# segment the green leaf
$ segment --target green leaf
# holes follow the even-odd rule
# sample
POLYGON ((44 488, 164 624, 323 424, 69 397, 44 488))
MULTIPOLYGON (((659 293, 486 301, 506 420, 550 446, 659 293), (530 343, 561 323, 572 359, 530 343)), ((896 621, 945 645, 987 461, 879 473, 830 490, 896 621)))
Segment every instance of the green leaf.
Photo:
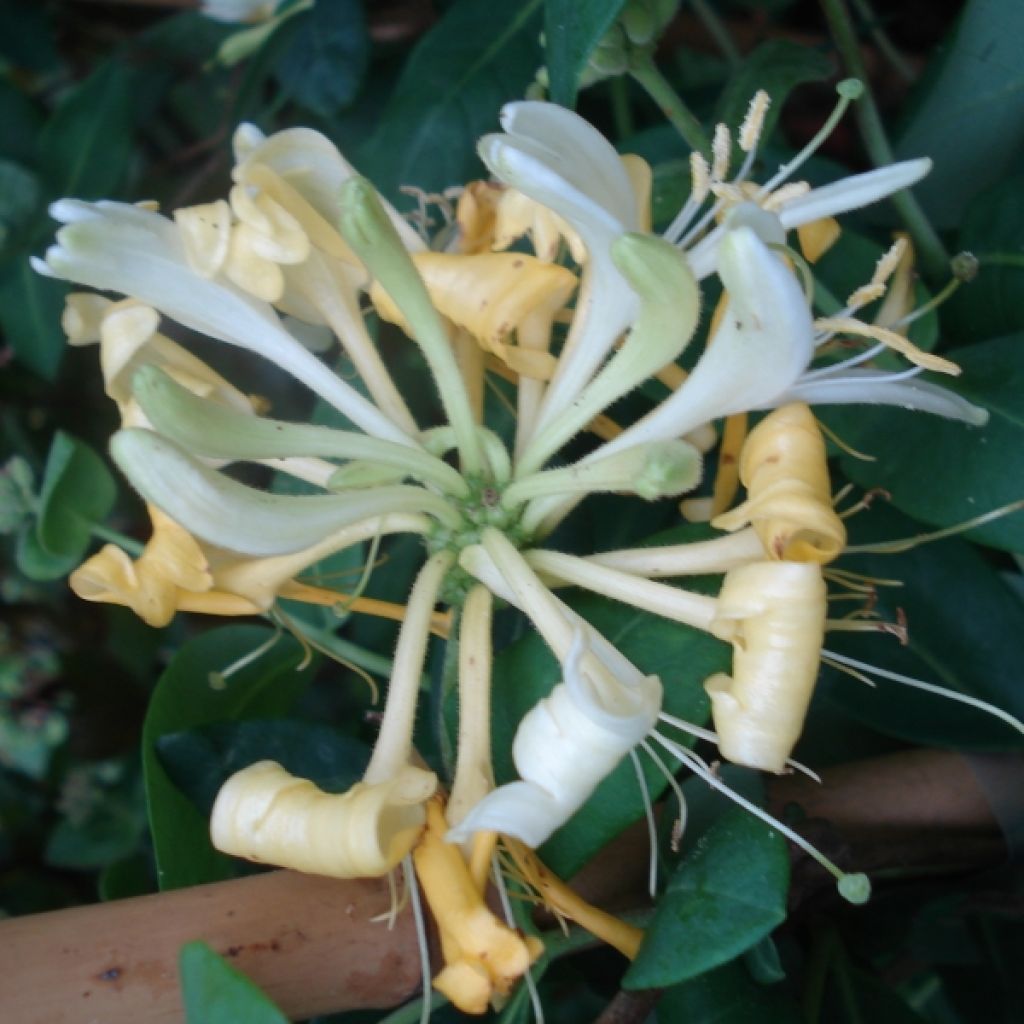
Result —
POLYGON ((66 283, 35 273, 27 259, 18 259, 0 281, 0 321, 6 342, 11 346, 18 360, 47 381, 55 380, 65 349, 65 337, 60 325, 61 316, 68 287, 66 283))
POLYGON ((820 51, 785 39, 774 39, 762 43, 747 56, 730 79, 719 100, 715 120, 737 130, 743 121, 752 98, 759 89, 767 92, 771 100, 759 143, 760 149, 773 131, 785 101, 792 90, 801 84, 825 80, 835 72, 832 61, 820 51))
POLYGON ((736 961, 669 988, 662 997, 657 1008, 658 1024, 678 1024, 685 1021, 703 1024, 801 1024, 804 1020, 797 1005, 776 988, 768 988, 753 981, 740 962, 736 961))
POLYGON ((625 4, 625 0, 592 0, 582 3, 577 0, 545 0, 544 26, 545 40, 545 60, 549 77, 549 93, 551 101, 572 109, 575 105, 580 76, 594 48, 615 21, 625 4))
POLYGON ((117 489, 113 478, 102 459, 87 445, 60 430, 55 436, 46 463, 39 498, 36 527, 36 536, 42 548, 51 554, 68 557, 82 557, 92 538, 92 527, 108 515, 116 499, 117 489))
POLYGON ((33 222, 38 211, 41 195, 39 184, 35 175, 26 168, 10 160, 0 160, 0 260, 6 260, 16 253, 25 243, 26 228, 33 222))
MULTIPOLYGON (((906 614, 909 638, 906 648, 885 634, 833 633, 826 636, 826 647, 853 658, 986 700, 1024 719, 1024 695, 1019 676, 1020 638, 1024 633, 1024 603, 971 544, 955 539, 930 544, 899 555, 860 555, 844 557, 839 566, 877 578, 902 580, 902 587, 879 586, 876 610, 881 620, 895 622, 899 608, 906 614)), ((824 697, 881 732, 924 745, 945 745, 960 749, 1020 749, 1024 740, 1010 725, 979 710, 881 678, 873 689, 845 674, 826 670, 822 682, 824 697)), ((878 503, 852 523, 855 543, 907 537, 915 532, 915 524, 878 503)))
MULTIPOLYGON (((844 474, 863 487, 884 487, 898 509, 927 523, 947 527, 1024 498, 1024 416, 1019 399, 1024 392, 1024 332, 946 353, 963 369, 960 378, 944 378, 940 383, 990 411, 991 419, 984 428, 976 428, 928 414, 890 407, 854 406, 817 410, 822 419, 849 445, 860 452, 877 457, 873 463, 846 456, 840 460, 844 474)), ((1012 551, 1024 551, 1024 515, 1020 512, 971 531, 967 536, 982 543, 1012 551)))
POLYGON ((301 650, 292 638, 282 638, 273 648, 229 677, 221 689, 210 678, 265 643, 273 634, 263 626, 241 625, 219 628, 195 638, 180 649, 161 676, 151 700, 143 728, 143 762, 149 815, 160 889, 170 889, 228 878, 232 873, 231 861, 210 845, 207 819, 171 781, 157 754, 156 746, 161 736, 217 722, 284 714, 307 683, 307 677, 294 670, 301 658, 301 650))
POLYGON ((18 568, 29 579, 42 582, 58 579, 67 576, 81 561, 80 556, 69 556, 53 555, 42 548, 36 536, 35 523, 28 523, 20 530, 15 551, 15 561, 18 568))
POLYGON ((100 66, 65 97, 40 134, 38 149, 39 168, 45 181, 57 195, 99 200, 117 192, 133 152, 132 110, 133 72, 114 60, 100 66))
POLYGON ((230 775, 261 760, 274 760, 294 775, 311 780, 327 792, 343 793, 361 778, 370 754, 366 745, 327 726, 294 720, 260 720, 220 722, 192 730, 167 734, 158 739, 156 747, 160 761, 170 779, 205 815, 211 811, 217 792, 230 775))
POLYGON ((933 170, 914 190, 916 196, 939 227, 955 227, 972 195, 999 179, 1020 153, 1021 132, 1024 127, 1024 72, 1019 53, 1019 41, 1024 33, 1024 6, 1016 0, 971 0, 939 53, 936 67, 930 69, 921 86, 916 109, 904 128, 895 147, 898 158, 929 156, 936 162, 933 170))
POLYGON ((676 869, 656 909, 639 952, 624 979, 624 987, 636 989, 676 985, 723 965, 760 941, 784 920, 789 873, 788 849, 782 836, 738 807, 725 813, 676 869))
POLYGON ((1021 293, 1024 288, 1024 176, 1018 175, 1009 178, 976 196, 967 209, 957 240, 957 250, 971 252, 982 258, 982 265, 976 278, 960 289, 943 311, 944 322, 948 321, 957 335, 967 343, 1024 330, 1024 305, 1021 301, 1021 293), (1016 266, 985 262, 986 254, 995 254, 995 260, 1004 255, 1020 261, 1016 266))
POLYGON ((289 1024, 288 1019, 249 978, 229 964, 204 942, 196 941, 184 945, 180 951, 179 966, 186 1024, 289 1024))
POLYGON ((352 102, 360 87, 369 61, 370 43, 361 0, 320 0, 311 11, 296 18, 290 45, 277 62, 275 74, 282 87, 296 102, 323 117, 329 117, 352 102))
POLYGON ((0 79, 0 124, 4 124, 4 130, 0 140, 0 152, 5 158, 26 162, 30 162, 35 153, 36 137, 44 119, 40 110, 34 102, 12 83, 7 78, 0 79))
MULTIPOLYGON (((728 666, 729 647, 697 631, 594 595, 572 598, 569 603, 645 673, 658 675, 664 684, 664 709, 675 716, 699 724, 707 720, 708 704, 702 680, 728 666)), ((634 768, 628 757, 605 779, 576 815, 547 842, 541 856, 558 873, 567 877, 579 870, 598 850, 643 814, 643 804, 634 768)), ((530 632, 496 658, 493 681, 495 767, 502 782, 517 777, 510 756, 513 734, 522 716, 561 680, 560 667, 538 634, 530 632)), ((646 755, 640 754, 648 786, 654 794, 666 784, 646 755)))
POLYGON ((457 0, 413 49, 375 132, 356 164, 391 198, 399 197, 398 186, 410 183, 430 191, 462 183, 483 171, 474 149, 478 136, 498 129, 498 112, 503 103, 520 97, 542 59, 538 41, 541 0, 527 0, 523 4, 497 3, 492 0, 457 0))

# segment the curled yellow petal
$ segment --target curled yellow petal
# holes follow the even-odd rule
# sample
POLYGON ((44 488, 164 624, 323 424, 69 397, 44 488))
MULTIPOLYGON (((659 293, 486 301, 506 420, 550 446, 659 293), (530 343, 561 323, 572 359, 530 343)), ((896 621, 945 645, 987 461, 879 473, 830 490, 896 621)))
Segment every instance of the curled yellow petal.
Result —
MULTIPOLYGON (((162 627, 169 623, 180 606, 183 593, 198 595, 209 591, 213 582, 204 552, 190 534, 154 506, 148 506, 154 531, 141 556, 134 561, 118 547, 108 544, 74 571, 68 580, 72 589, 83 600, 127 606, 152 627, 162 627)), ((247 611, 256 611, 251 605, 247 611)))
POLYGON ((445 841, 447 826, 440 800, 436 798, 427 805, 427 829, 413 853, 416 872, 439 929, 445 966, 434 979, 434 986, 464 1013, 483 1014, 494 997, 507 995, 516 981, 524 974, 544 948, 536 938, 522 935, 499 920, 486 905, 458 846, 445 841))
POLYGON ((836 558, 846 544, 846 529, 832 507, 824 441, 810 408, 801 403, 791 403, 766 416, 747 437, 740 459, 740 477, 748 492, 748 499, 736 508, 713 519, 712 526, 731 532, 752 523, 770 558, 825 563, 836 558))
POLYGON ((812 563, 782 562, 758 562, 732 569, 726 574, 709 631, 734 645, 732 676, 719 672, 704 682, 712 704, 712 714, 722 755, 732 762, 780 774, 801 732, 818 671, 826 617, 826 590, 819 565, 812 563))
MULTIPOLYGON (((548 379, 555 360, 546 350, 509 345, 506 339, 527 321, 543 315, 549 320, 565 305, 576 286, 576 276, 567 269, 525 254, 511 253, 481 253, 469 255, 428 252, 413 254, 413 261, 423 277, 437 309, 456 324, 473 335, 485 349, 502 359, 515 372, 538 379, 548 379)), ((378 313, 385 319, 409 330, 397 307, 383 289, 375 282, 370 294, 378 313)))
POLYGON ((506 190, 504 186, 490 182, 479 180, 467 183, 460 195, 456 207, 455 217, 459 230, 458 248, 461 253, 478 253, 491 251, 495 235, 497 207, 502 196, 506 190))
POLYGON ((574 261, 581 266, 586 260, 586 249, 580 237, 562 217, 515 189, 508 188, 504 190, 498 201, 495 213, 494 236, 491 248, 504 251, 521 237, 528 235, 538 258, 549 263, 557 258, 560 240, 565 239, 574 261))
POLYGON ((436 777, 430 772, 408 765, 388 780, 371 785, 360 781, 343 794, 326 793, 310 781, 293 776, 275 762, 263 760, 231 776, 218 793, 211 817, 211 838, 217 850, 250 860, 337 878, 379 877, 396 867, 421 835, 425 820, 424 803, 436 789, 436 777))

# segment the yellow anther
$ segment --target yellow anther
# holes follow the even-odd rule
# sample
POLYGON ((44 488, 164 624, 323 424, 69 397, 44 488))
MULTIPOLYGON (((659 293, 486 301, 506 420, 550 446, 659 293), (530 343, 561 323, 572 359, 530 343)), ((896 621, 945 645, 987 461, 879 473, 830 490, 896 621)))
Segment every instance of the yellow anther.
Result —
POLYGON ((942 357, 923 351, 906 338, 890 329, 875 325, 867 324, 852 318, 823 318, 815 321, 814 325, 817 330, 866 338, 880 343, 898 352, 914 364, 923 368, 955 376, 961 373, 960 367, 955 363, 942 357))
POLYGON ((732 140, 728 127, 720 122, 715 127, 712 144, 712 155, 711 176, 712 182, 722 182, 728 173, 730 164, 732 140))
POLYGON ((706 159, 700 152, 695 150, 690 155, 691 188, 690 201, 696 204, 702 203, 710 191, 711 177, 710 168, 706 159))
POLYGON ((755 149, 760 139, 766 116, 770 106, 770 96, 765 90, 758 90, 751 99, 746 115, 740 129, 738 142, 741 150, 748 153, 755 149))

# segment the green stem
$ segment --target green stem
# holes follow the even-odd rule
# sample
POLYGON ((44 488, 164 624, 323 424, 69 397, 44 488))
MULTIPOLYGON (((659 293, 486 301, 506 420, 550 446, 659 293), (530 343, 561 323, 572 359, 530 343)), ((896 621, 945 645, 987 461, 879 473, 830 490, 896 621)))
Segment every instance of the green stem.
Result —
POLYGON ((391 675, 392 663, 391 659, 366 649, 350 641, 344 639, 327 630, 315 628, 307 621, 303 620, 301 624, 302 632, 317 644, 328 650, 339 658, 381 678, 387 678, 391 675))
POLYGON ((1001 252, 975 254, 980 265, 985 266, 1006 266, 1018 268, 1024 268, 1024 254, 1001 252))
POLYGON ((710 141, 700 122, 684 103, 656 66, 651 53, 645 50, 634 51, 631 58, 629 72, 633 77, 647 92, 692 149, 697 150, 710 159, 711 152, 710 141))
MULTIPOLYGON (((857 104, 855 114, 861 136, 870 159, 877 168, 894 162, 895 158, 870 87, 858 40, 843 0, 821 0, 821 4, 835 44, 849 73, 860 80, 864 87, 864 92, 857 104)), ((921 206, 911 192, 904 190, 889 197, 914 240, 923 268, 930 279, 934 281, 945 278, 948 273, 950 256, 921 206)))
POLYGON ((144 544, 113 529, 98 523, 93 523, 91 527, 91 533, 98 538, 114 544, 122 549, 135 558, 140 557, 144 550, 144 544))
POLYGON ((735 70, 742 62, 742 55, 736 46, 728 29, 711 5, 704 0, 691 0, 691 6, 709 34, 722 53, 730 67, 735 70))
POLYGON ((878 16, 872 8, 867 0, 852 0, 853 5, 872 37, 878 49, 902 78, 910 84, 915 80, 916 75, 913 69, 894 45, 882 27, 878 16))
POLYGON ((634 132, 634 124, 628 95, 629 85, 626 77, 618 76, 609 80, 608 85, 612 116, 617 140, 628 139, 634 132))

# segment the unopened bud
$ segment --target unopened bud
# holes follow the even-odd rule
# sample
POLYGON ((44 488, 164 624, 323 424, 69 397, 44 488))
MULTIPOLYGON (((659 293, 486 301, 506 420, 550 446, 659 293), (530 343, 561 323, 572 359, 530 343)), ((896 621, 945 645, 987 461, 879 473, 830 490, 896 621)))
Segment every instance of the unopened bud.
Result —
POLYGON ((950 268, 953 275, 959 282, 970 282, 975 278, 980 268, 980 262, 974 254, 966 251, 961 251, 954 256, 950 263, 950 268))

